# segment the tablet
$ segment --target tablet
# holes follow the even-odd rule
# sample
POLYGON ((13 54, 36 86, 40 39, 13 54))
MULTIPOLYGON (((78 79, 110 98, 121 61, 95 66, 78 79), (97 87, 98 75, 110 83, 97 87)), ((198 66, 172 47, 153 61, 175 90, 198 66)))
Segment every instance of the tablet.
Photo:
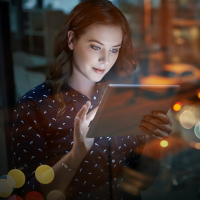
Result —
POLYGON ((159 111, 167 113, 173 102, 174 98, 177 93, 179 89, 179 85, 138 85, 116 84, 109 84, 107 87, 100 104, 97 112, 91 124, 88 132, 86 137, 90 138, 101 137, 123 136, 128 135, 137 135, 144 134, 139 128, 141 121, 145 115, 151 115, 153 111, 159 111))

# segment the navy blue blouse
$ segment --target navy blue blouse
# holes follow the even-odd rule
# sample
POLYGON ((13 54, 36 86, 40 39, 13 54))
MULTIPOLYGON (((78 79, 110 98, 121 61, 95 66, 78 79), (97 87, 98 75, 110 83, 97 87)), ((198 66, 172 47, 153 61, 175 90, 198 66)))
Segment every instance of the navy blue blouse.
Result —
MULTIPOLYGON (((96 92, 91 100, 87 97, 72 88, 68 85, 62 90, 66 103, 66 111, 61 117, 57 118, 57 112, 59 107, 54 98, 52 92, 52 88, 45 83, 42 83, 25 94, 19 101, 14 112, 12 132, 12 146, 13 164, 14 168, 21 169, 24 173, 26 177, 25 185, 15 192, 23 197, 30 191, 37 191, 41 193, 40 185, 35 177, 35 171, 38 166, 46 164, 52 166, 60 159, 72 149, 73 142, 74 118, 83 105, 89 100, 91 101, 90 111, 98 106, 104 93, 105 89, 99 82, 96 86, 96 92)), ((101 137, 95 138, 94 143, 91 149, 83 160, 70 184, 66 189, 65 194, 66 199, 106 199, 123 199, 123 192, 119 189, 120 185, 118 178, 124 166, 130 165, 132 167, 136 166, 140 157, 137 151, 142 144, 136 135, 112 138, 114 137, 101 137)), ((119 180, 123 183, 123 177, 119 180)))

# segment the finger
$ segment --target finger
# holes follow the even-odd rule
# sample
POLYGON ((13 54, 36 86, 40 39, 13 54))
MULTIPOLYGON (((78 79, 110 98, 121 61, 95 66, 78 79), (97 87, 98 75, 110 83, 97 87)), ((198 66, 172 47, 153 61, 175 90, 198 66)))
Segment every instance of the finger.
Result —
POLYGON ((91 121, 93 120, 99 107, 100 106, 97 107, 89 113, 88 114, 86 117, 86 120, 91 121))
POLYGON ((76 116, 74 122, 74 131, 75 137, 78 137, 80 133, 80 129, 81 131, 80 126, 80 118, 76 116))
POLYGON ((150 116, 146 116, 144 117, 144 121, 145 121, 152 124, 153 125, 157 126, 158 128, 168 133, 171 133, 172 132, 172 128, 171 124, 167 124, 160 120, 160 119, 150 116))
POLYGON ((155 126, 149 123, 143 122, 141 126, 139 127, 142 132, 150 136, 154 136, 153 135, 157 137, 161 137, 160 138, 164 139, 168 138, 168 134, 165 132, 159 129, 155 126))
POLYGON ((152 111, 153 116, 159 119, 165 123, 168 124, 172 124, 172 123, 168 115, 158 111, 154 111, 153 113, 152 111))
POLYGON ((90 106, 90 102, 88 100, 85 105, 83 105, 79 112, 78 112, 76 116, 80 118, 82 124, 83 120, 87 119, 86 118, 86 113, 87 113, 90 106))

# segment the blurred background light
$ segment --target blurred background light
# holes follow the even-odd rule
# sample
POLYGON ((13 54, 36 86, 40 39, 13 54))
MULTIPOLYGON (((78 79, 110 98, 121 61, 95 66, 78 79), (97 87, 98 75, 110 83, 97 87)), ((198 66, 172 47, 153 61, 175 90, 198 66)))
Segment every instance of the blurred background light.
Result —
POLYGON ((14 195, 12 196, 11 196, 7 199, 10 200, 23 200, 20 196, 14 195))
POLYGON ((14 189, 16 184, 14 179, 12 179, 14 178, 8 175, 4 175, 0 177, 0 179, 4 179, 8 181, 9 181, 9 182, 13 188, 14 189))
POLYGON ((200 143, 195 143, 195 147, 196 149, 200 149, 200 143))
POLYGON ((8 174, 10 176, 14 179, 15 183, 15 188, 19 188, 23 186, 25 182, 25 177, 24 173, 20 170, 16 169, 13 169, 9 171, 8 174))
POLYGON ((163 139, 160 143, 160 146, 163 147, 167 147, 168 145, 168 141, 164 140, 163 139))
POLYGON ((30 192, 26 195, 25 200, 44 200, 41 194, 37 192, 33 191, 31 192, 30 192))
POLYGON ((182 107, 182 103, 180 102, 178 102, 173 105, 173 110, 176 111, 180 111, 182 107))
POLYGON ((13 192, 13 188, 9 181, 5 179, 0 179, 0 181, 3 187, 3 190, 0 196, 1 197, 5 198, 9 197, 12 193, 13 192))
POLYGON ((200 93, 199 91, 197 96, 198 96, 199 99, 200 97, 200 93))
POLYGON ((196 137, 200 139, 200 122, 199 122, 195 125, 194 130, 194 132, 196 136, 196 137))
POLYGON ((50 166, 46 165, 42 165, 38 167, 35 172, 35 176, 38 181, 39 182, 43 184, 49 184, 54 178, 54 172, 52 168, 50 166))
POLYGON ((56 199, 61 200, 65 200, 66 199, 64 194, 60 191, 56 190, 52 191, 47 195, 47 200, 55 200, 56 199))
POLYGON ((191 111, 184 111, 180 116, 180 122, 182 126, 186 129, 190 129, 195 125, 196 121, 196 119, 194 115, 191 111))

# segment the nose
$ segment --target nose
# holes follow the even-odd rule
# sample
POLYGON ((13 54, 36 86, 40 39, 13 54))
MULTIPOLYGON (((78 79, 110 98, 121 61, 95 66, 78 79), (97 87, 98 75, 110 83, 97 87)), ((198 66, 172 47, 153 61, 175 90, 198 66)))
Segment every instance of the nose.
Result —
POLYGON ((99 63, 103 65, 105 65, 109 64, 109 52, 106 52, 106 51, 102 53, 100 58, 99 59, 99 63))

